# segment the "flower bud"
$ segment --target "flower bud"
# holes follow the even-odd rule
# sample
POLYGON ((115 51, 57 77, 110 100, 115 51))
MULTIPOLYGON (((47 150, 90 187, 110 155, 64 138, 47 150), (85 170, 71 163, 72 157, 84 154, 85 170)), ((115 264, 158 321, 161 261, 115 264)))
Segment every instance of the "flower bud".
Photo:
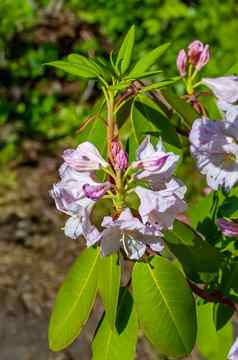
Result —
POLYGON ((115 161, 115 166, 117 170, 126 170, 128 166, 128 156, 126 152, 122 149, 121 149, 116 156, 115 161))
POLYGON ((119 143, 119 142, 114 140, 113 142, 112 140, 111 149, 111 153, 113 157, 114 158, 115 158, 121 149, 121 147, 119 143))
POLYGON ((225 236, 230 237, 238 237, 238 223, 236 223, 232 221, 228 221, 224 219, 221 218, 217 220, 217 223, 221 231, 225 236))
POLYGON ((117 141, 113 141, 111 147, 111 152, 114 163, 116 170, 126 170, 128 166, 128 157, 127 153, 123 150, 121 144, 117 141))
POLYGON ((201 41, 197 40, 194 41, 189 44, 188 49, 188 55, 189 63, 195 66, 196 70, 201 70, 201 68, 207 64, 210 58, 209 47, 208 45, 204 45, 201 41))
POLYGON ((205 45, 204 48, 201 53, 198 61, 196 65, 197 66, 195 66, 198 71, 202 69, 201 68, 207 64, 210 58, 209 46, 207 45, 205 45))
POLYGON ((188 47, 188 54, 189 62, 193 65, 195 66, 199 60, 201 54, 204 48, 204 46, 202 42, 198 40, 194 40, 193 43, 192 41, 188 47))
POLYGON ((177 68, 181 77, 184 77, 186 74, 187 61, 187 57, 186 53, 184 49, 181 49, 178 54, 177 59, 177 68))
POLYGON ((96 185, 85 184, 83 187, 83 191, 85 196, 90 199, 95 201, 99 199, 106 194, 106 192, 111 188, 111 184, 110 182, 106 182, 104 183, 103 183, 96 185))

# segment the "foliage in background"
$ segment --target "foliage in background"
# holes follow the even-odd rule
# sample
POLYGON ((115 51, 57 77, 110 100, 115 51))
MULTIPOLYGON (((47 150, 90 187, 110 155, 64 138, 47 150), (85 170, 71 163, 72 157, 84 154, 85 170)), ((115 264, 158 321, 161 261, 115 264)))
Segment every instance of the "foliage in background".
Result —
POLYGON ((178 50, 195 37, 213 46, 212 59, 207 68, 209 75, 223 74, 238 57, 235 34, 238 30, 238 24, 236 20, 238 10, 236 1, 230 0, 223 2, 216 0, 191 1, 171 0, 130 0, 126 1, 102 0, 96 2, 91 0, 80 1, 76 0, 61 1, 49 0, 2 0, 0 5, 0 126, 5 125, 0 137, 0 163, 5 163, 16 156, 17 145, 26 137, 49 140, 61 138, 74 133, 89 111, 97 96, 97 91, 92 81, 87 87, 83 80, 77 81, 59 71, 58 73, 42 66, 43 63, 61 58, 71 52, 77 52, 91 55, 95 54, 103 56, 111 51, 111 47, 133 23, 137 25, 136 46, 136 55, 139 59, 145 51, 169 40, 173 45, 161 61, 160 65, 172 74, 177 75, 174 60, 178 50))

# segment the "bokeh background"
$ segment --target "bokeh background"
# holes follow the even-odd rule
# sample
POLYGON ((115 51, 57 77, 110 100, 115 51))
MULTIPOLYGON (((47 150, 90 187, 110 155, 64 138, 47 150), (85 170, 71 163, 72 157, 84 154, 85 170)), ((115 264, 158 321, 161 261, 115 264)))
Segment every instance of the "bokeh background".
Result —
MULTIPOLYGON (((89 113, 98 96, 98 91, 93 81, 86 83, 44 66, 46 62, 61 58, 72 52, 105 57, 118 45, 123 35, 132 24, 136 24, 136 57, 140 59, 145 51, 169 41, 173 44, 158 65, 170 76, 177 75, 175 62, 177 51, 195 38, 210 44, 212 58, 204 71, 205 75, 215 76, 224 74, 238 59, 237 35, 238 31, 238 2, 234 0, 221 1, 217 0, 126 0, 0 0, 0 212, 0 360, 59 360, 90 359, 90 344, 92 333, 101 310, 98 304, 86 330, 75 345, 65 352, 54 354, 47 350, 47 326, 49 313, 56 290, 70 264, 80 251, 80 244, 65 238, 61 229, 64 219, 55 209, 47 194, 52 184, 56 179, 62 149, 77 143, 79 125, 89 113)), ((160 358, 142 338, 138 346, 137 359, 151 360, 160 358)), ((195 353, 192 359, 200 359, 195 353)), ((213 356, 212 360, 219 359, 213 356)))

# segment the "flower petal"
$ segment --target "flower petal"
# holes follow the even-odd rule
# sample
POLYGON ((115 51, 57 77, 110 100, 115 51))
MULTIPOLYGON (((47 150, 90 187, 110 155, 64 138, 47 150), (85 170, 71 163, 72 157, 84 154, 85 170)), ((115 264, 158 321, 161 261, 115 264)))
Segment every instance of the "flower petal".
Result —
POLYGON ((104 160, 97 149, 92 143, 88 142, 84 142, 78 146, 76 150, 70 149, 65 150, 63 154, 63 158, 66 163, 70 166, 76 170, 81 171, 88 171, 97 170, 103 167, 107 167, 108 163, 104 160))
POLYGON ((225 101, 229 103, 233 103, 237 101, 238 99, 238 77, 236 76, 223 76, 225 77, 209 78, 203 78, 202 83, 209 87, 214 93, 217 98, 225 101))
POLYGON ((66 236, 72 238, 70 239, 75 239, 79 238, 82 234, 82 225, 80 217, 74 216, 72 216, 67 220, 65 224, 64 231, 66 236))
POLYGON ((120 243, 122 236, 122 234, 119 228, 115 227, 105 229, 102 233, 101 246, 101 254, 104 256, 110 255, 110 254, 118 251, 120 247, 120 243))
POLYGON ((146 250, 146 244, 136 239, 136 232, 131 234, 126 234, 125 239, 125 246, 124 250, 127 251, 127 254, 129 258, 133 260, 137 260, 141 258, 144 254, 146 250))
POLYGON ((228 356, 228 360, 238 360, 238 337, 237 337, 230 350, 228 356))

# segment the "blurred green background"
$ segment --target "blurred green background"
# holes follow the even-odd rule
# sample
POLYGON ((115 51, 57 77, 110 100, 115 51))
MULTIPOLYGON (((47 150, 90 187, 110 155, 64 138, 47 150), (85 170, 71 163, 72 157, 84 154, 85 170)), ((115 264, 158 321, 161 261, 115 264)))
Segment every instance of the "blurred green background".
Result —
POLYGON ((96 53, 105 57, 118 43, 122 36, 132 24, 136 24, 136 57, 141 57, 145 51, 170 40, 172 45, 158 65, 170 76, 176 75, 175 59, 179 49, 186 46, 194 38, 210 44, 212 58, 204 73, 216 76, 224 73, 238 58, 237 38, 238 28, 238 3, 234 0, 221 1, 217 0, 190 1, 172 0, 129 0, 125 1, 105 0, 1 0, 0 5, 0 125, 1 129, 0 142, 0 165, 6 165, 9 161, 19 159, 22 153, 18 151, 24 139, 36 139, 47 143, 54 142, 74 133, 82 119, 90 112, 90 108, 98 94, 93 82, 87 84, 69 77, 62 73, 43 66, 45 62, 60 58, 73 51, 92 55, 96 53))

